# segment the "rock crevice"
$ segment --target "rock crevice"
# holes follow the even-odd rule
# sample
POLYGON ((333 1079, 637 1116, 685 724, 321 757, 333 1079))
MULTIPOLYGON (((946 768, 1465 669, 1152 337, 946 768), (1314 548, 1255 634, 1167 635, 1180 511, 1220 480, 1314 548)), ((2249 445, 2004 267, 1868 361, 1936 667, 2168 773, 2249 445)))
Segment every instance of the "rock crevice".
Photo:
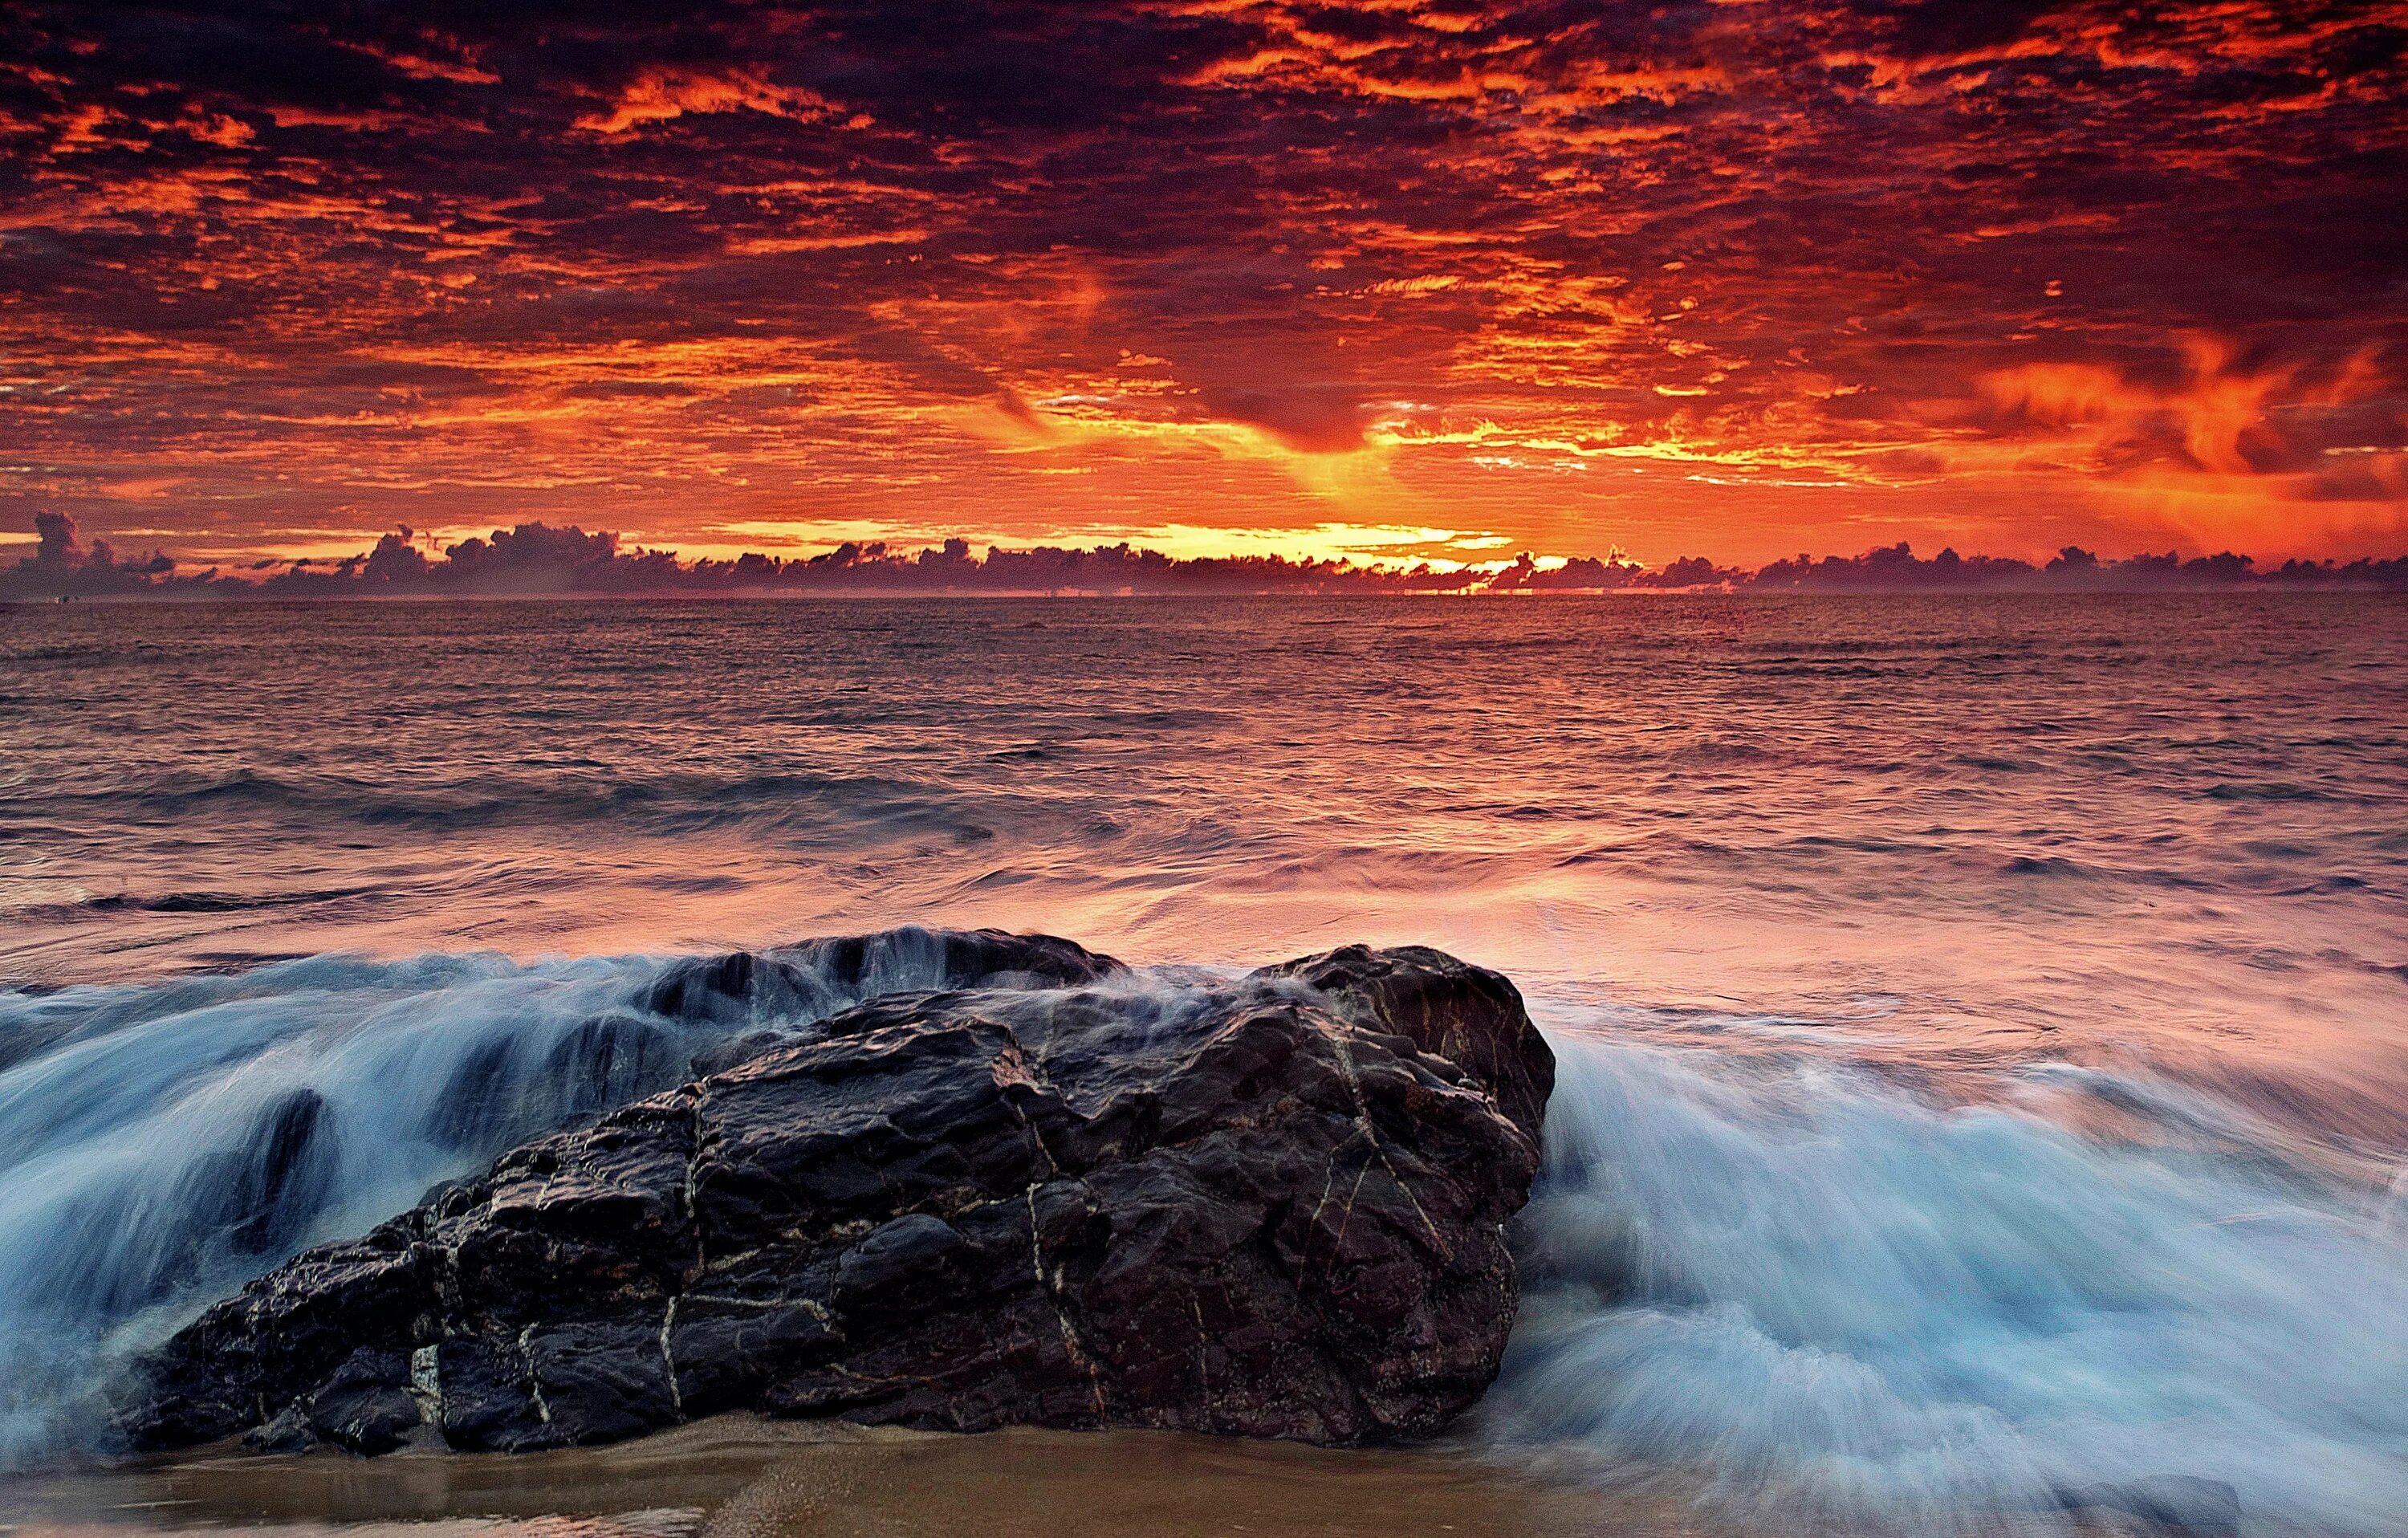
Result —
MULTIPOLYGON (((1055 940, 980 935, 974 955, 993 985, 874 998, 811 1028, 716 1051, 698 1080, 519 1149, 358 1240, 308 1251, 210 1309, 142 1366, 121 1419, 133 1443, 157 1448, 246 1434, 255 1447, 333 1443, 365 1454, 433 1438, 458 1448, 516 1450, 613 1440, 731 1408, 969 1430, 1011 1424, 1144 1426, 1353 1444, 1430 1433, 1476 1400, 1497 1372, 1516 1294, 1502 1227, 1527 1197, 1554 1061, 1509 982, 1430 950, 1347 948, 1220 983, 1150 980, 1055 940)), ((660 987, 651 1007, 759 1018, 776 968, 741 956, 692 964, 660 987)))

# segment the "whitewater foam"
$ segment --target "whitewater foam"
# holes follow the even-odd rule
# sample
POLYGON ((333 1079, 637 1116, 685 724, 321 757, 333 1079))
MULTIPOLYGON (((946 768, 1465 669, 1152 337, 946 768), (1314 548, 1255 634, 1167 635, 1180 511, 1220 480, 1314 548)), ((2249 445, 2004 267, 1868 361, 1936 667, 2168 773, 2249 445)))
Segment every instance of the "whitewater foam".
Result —
MULTIPOLYGON (((1609 1480, 1675 1467, 1742 1519, 1931 1532, 2051 1526, 2069 1502, 2232 1487, 2250 1533, 2392 1533, 2408 1495, 2408 1193, 2351 1186, 2267 1141, 2246 1111, 2171 1083, 2061 1065, 2027 1065, 1983 1104, 1940 1106, 1862 1068, 1803 1049, 1727 1053, 1558 1024, 1544 1176, 1518 1228, 1525 1304, 1501 1378, 1475 1419, 1486 1449, 1609 1480), (2114 1139, 2053 1117, 2070 1095, 2099 1103, 2150 1135, 2114 1139)), ((359 1232, 531 1135, 677 1083, 717 1043, 762 1028, 796 1030, 866 996, 947 982, 941 952, 910 931, 847 957, 803 947, 779 986, 696 996, 695 962, 628 956, 522 964, 493 955, 431 955, 390 963, 331 956, 172 983, 0 995, 0 1465, 106 1444, 101 1407, 112 1365, 308 1243, 359 1232)))
POLYGON ((0 993, 0 1464, 104 1442, 102 1403, 110 1365, 309 1243, 360 1232, 528 1138, 683 1082, 697 1054, 732 1036, 763 1029, 798 1031, 865 997, 950 983, 943 946, 924 930, 782 951, 773 983, 725 994, 695 988, 695 963, 634 956, 521 964, 494 954, 430 955, 391 963, 328 956, 162 984, 0 993))
MULTIPOLYGON (((1547 1167, 1523 1223, 1525 1308, 1501 1379, 1480 1413, 1490 1445, 1598 1473, 1684 1466, 1738 1513, 1794 1529, 1820 1520, 1934 1533, 2172 1488, 2202 1502, 2229 1484, 2251 1533, 2392 1534, 2408 1510, 2408 1277, 2394 1203, 2355 1195, 2273 1154, 2244 1159, 2184 1143, 2087 1141, 2013 1103, 1943 1109, 1829 1059, 1742 1060, 1559 1036, 1559 1083, 1547 1117, 1547 1167)), ((2198 1097, 2130 1088, 2127 1104, 2198 1097)))

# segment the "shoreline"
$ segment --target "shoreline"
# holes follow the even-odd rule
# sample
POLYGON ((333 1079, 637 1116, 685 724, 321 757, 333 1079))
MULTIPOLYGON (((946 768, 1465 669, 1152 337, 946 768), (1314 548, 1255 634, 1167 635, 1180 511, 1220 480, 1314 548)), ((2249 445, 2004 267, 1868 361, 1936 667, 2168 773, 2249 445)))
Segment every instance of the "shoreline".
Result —
MULTIPOLYGON (((737 1410, 621 1443, 520 1453, 472 1453, 421 1446, 367 1459, 326 1446, 303 1454, 252 1454, 233 1439, 183 1452, 0 1473, 0 1538, 171 1538, 239 1530, 288 1538, 475 1538, 533 1532, 548 1538, 945 1538, 970 1531, 990 1538, 1212 1538, 1240 1532, 1316 1538, 1419 1538, 1456 1532, 1499 1538, 1869 1538, 1899 1530, 1777 1511, 1759 1523, 1713 1510, 1696 1475, 1634 1465, 1585 1482, 1541 1458, 1518 1465, 1487 1456, 1453 1435, 1405 1446, 1331 1448, 1293 1442, 1148 1430, 1063 1430, 1024 1426, 974 1434, 768 1416, 737 1410)), ((2185 1531, 2106 1508, 1959 1510, 1955 1529, 2009 1538, 2181 1538, 2185 1531)))
POLYGON ((1061 1431, 1021 1428, 971 1435, 767 1418, 738 1411, 609 1446, 515 1454, 408 1450, 368 1460, 327 1449, 301 1455, 249 1455, 231 1443, 130 1462, 0 1477, 0 1534, 207 1532, 236 1526, 303 1532, 403 1525, 421 1538, 463 1538, 508 1524, 559 1518, 575 1533, 748 1538, 960 1532, 970 1523, 993 1538, 1093 1538, 1140 1532, 1160 1538, 1272 1531, 1371 1538, 1455 1531, 1529 1538, 1610 1533, 1618 1538, 1701 1538, 1727 1533, 1676 1496, 1618 1494, 1503 1466, 1442 1443, 1406 1448, 1325 1449, 1300 1444, 1147 1430, 1061 1431))

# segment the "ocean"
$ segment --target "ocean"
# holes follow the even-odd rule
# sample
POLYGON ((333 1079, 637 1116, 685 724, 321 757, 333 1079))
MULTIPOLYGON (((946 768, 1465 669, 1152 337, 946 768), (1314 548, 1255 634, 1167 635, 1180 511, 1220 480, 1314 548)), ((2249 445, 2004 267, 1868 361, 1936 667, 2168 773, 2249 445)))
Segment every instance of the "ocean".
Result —
POLYGON ((641 1062, 570 1063, 578 1025, 636 998, 668 956, 914 924, 1048 930, 1146 967, 1243 968, 1353 941, 1431 943, 1512 976, 1562 1058, 1540 1191, 1517 1229, 1525 1304, 1501 1380, 1445 1457, 1601 1487, 1664 1474, 1726 1522, 1936 1533, 2048 1509, 2053 1491, 2190 1476, 2230 1485, 2250 1534, 2389 1534, 2408 1518, 2408 597, 2337 594, 2041 597, 345 602, 0 606, 0 1465, 28 1472, 99 1446, 97 1399, 115 1362, 299 1246, 362 1229, 534 1129, 658 1087, 641 1062), (303 1175, 261 1171, 258 1147, 305 1100, 337 1151, 303 1175), (443 1090, 467 1060, 509 1063, 509 1102, 466 1118, 443 1090))

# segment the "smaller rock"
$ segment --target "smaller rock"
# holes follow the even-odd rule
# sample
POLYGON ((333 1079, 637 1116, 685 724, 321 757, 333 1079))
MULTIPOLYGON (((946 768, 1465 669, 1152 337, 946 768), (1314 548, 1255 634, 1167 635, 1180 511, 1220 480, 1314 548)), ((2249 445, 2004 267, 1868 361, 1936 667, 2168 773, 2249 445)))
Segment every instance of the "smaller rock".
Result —
POLYGON ((1125 970, 1119 962, 1056 937, 1010 934, 996 930, 954 931, 907 927, 874 933, 809 941, 762 953, 741 952, 681 960, 667 969, 639 1001, 643 1009, 673 1020, 737 1024, 752 1021, 813 1019, 878 993, 988 988, 1058 987, 1089 984, 1125 970))

